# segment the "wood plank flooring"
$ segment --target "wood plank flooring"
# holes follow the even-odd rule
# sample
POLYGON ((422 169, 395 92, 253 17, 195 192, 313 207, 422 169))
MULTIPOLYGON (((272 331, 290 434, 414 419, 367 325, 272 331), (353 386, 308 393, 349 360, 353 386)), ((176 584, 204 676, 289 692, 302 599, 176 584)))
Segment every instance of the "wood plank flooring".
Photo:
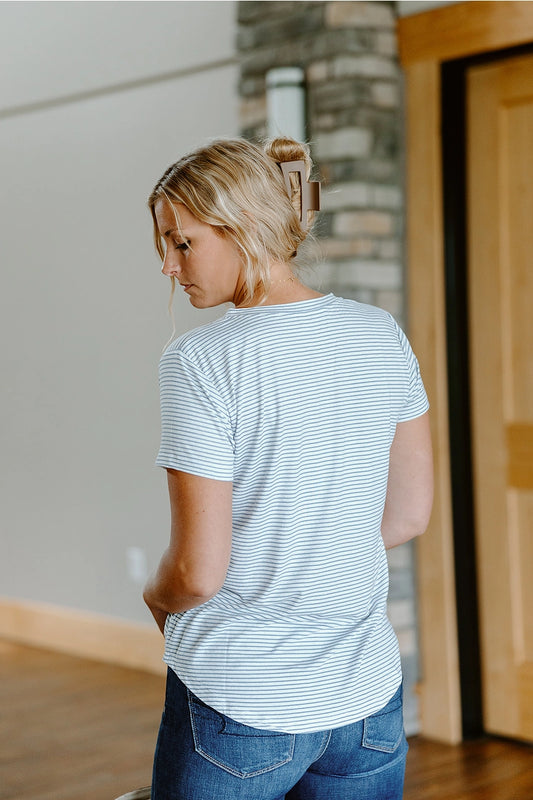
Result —
MULTIPOLYGON (((165 679, 139 671, 130 670, 0 641, 0 800, 110 800, 127 791, 149 783, 152 757, 163 701, 165 679)), ((489 738, 455 747, 439 745, 414 736, 411 740, 404 800, 533 800, 533 746, 489 738)))
POLYGON ((131 789, 150 783, 151 765, 164 696, 164 678, 141 672, 39 650, 2 643, 0 649, 0 800, 110 800, 131 789))

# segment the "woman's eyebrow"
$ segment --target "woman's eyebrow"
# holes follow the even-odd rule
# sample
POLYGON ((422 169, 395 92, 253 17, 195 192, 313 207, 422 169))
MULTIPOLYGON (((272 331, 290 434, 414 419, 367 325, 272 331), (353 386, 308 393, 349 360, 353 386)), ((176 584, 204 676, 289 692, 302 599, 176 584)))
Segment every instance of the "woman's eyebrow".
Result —
POLYGON ((177 233, 180 239, 184 241, 188 238, 188 234, 183 230, 180 231, 178 228, 173 228, 164 233, 165 238, 169 237, 172 233, 177 233))

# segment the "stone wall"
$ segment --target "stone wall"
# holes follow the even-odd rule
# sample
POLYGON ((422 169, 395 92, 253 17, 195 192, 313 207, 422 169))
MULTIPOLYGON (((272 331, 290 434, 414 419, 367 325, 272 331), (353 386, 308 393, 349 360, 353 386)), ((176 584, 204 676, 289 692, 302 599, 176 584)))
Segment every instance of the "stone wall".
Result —
MULTIPOLYGON (((255 140, 266 137, 265 73, 273 67, 296 66, 305 69, 307 98, 307 136, 322 184, 322 208, 316 226, 319 255, 306 282, 323 290, 386 308, 405 327, 403 260, 404 217, 403 176, 402 80, 397 51, 395 2, 376 1, 298 2, 239 2, 238 7, 238 50, 240 62, 240 114, 242 135, 255 140)), ((417 704, 414 689, 418 678, 413 546, 406 545, 390 552, 391 580, 390 615, 399 637, 404 666, 406 703, 406 728, 411 734, 417 730, 417 704)))

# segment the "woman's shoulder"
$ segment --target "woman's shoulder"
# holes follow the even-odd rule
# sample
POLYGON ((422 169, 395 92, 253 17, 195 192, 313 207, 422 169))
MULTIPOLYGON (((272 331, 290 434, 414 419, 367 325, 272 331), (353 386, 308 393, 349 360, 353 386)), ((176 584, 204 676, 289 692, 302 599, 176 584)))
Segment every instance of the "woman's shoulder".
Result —
POLYGON ((229 318, 225 315, 203 325, 196 327, 184 332, 170 342, 170 344, 166 347, 163 355, 179 354, 190 360, 196 360, 197 356, 210 350, 215 346, 219 346, 224 340, 228 339, 230 324, 229 318))
POLYGON ((399 325, 390 312, 381 307, 367 303, 354 299, 336 296, 336 309, 337 313, 343 313, 354 318, 364 323, 373 323, 377 325, 381 325, 389 329, 393 329, 399 325))

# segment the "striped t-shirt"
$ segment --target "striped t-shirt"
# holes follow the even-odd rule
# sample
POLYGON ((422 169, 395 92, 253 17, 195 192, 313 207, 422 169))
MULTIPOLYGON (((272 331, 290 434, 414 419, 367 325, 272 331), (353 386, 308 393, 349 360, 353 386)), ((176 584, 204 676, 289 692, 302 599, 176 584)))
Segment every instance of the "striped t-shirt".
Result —
POLYGON ((380 528, 386 493, 389 453, 397 423, 422 415, 429 407, 417 363, 408 341, 390 314, 380 309, 330 295, 289 304, 227 310, 221 319, 186 333, 168 346, 160 362, 162 438, 157 465, 233 483, 233 519, 231 559, 223 588, 204 605, 167 617, 165 660, 195 695, 223 714, 257 728, 300 734, 342 726, 363 718, 384 706, 402 682, 398 643, 386 614, 389 572, 380 528))

